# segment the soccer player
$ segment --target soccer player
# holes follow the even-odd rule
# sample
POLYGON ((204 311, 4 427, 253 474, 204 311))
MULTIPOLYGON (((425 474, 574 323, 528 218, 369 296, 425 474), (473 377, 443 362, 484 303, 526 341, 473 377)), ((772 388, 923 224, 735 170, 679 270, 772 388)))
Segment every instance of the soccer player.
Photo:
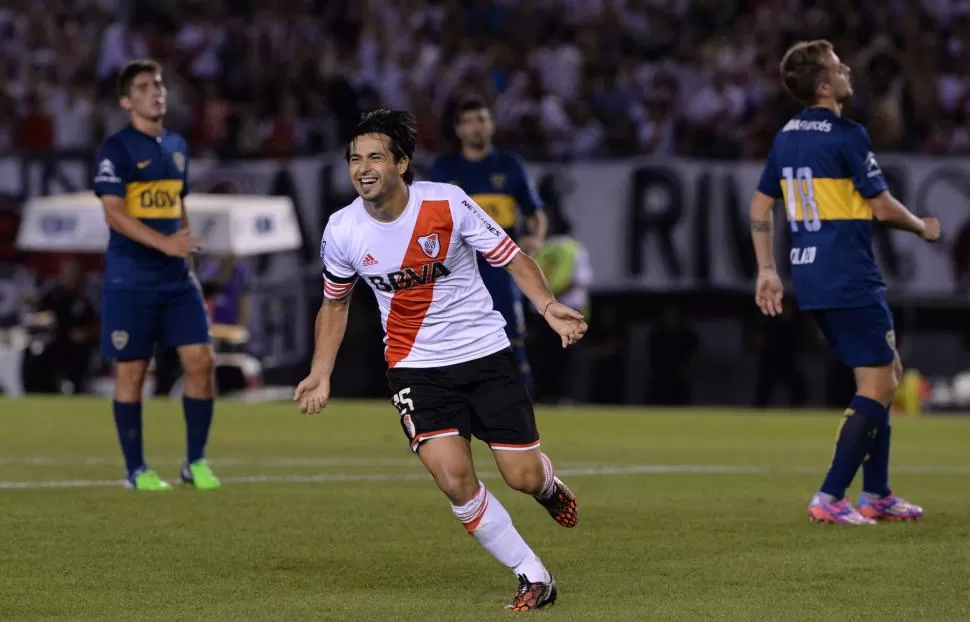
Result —
POLYGON ((575 496, 556 476, 549 458, 542 452, 532 404, 504 328, 501 314, 494 309, 479 273, 475 252, 484 255, 492 266, 504 268, 559 335, 564 348, 579 341, 587 329, 580 313, 559 303, 551 293, 539 268, 492 218, 455 185, 414 181, 411 165, 416 139, 413 116, 405 112, 381 109, 363 115, 346 150, 350 178, 360 197, 330 217, 321 241, 324 299, 316 321, 316 345, 310 373, 297 387, 295 396, 303 413, 315 413, 325 407, 330 395, 330 379, 337 352, 345 333, 351 290, 360 276, 375 292, 384 325, 389 388, 410 446, 451 502, 453 513, 475 539, 502 564, 515 571, 520 587, 508 609, 524 612, 551 604, 557 597, 556 585, 545 566, 516 530, 506 509, 476 476, 469 442, 472 435, 489 444, 502 477, 512 488, 533 496, 561 526, 574 527, 579 517, 575 496))
POLYGON ((910 231, 933 243, 941 234, 937 218, 917 218, 890 193, 864 127, 841 116, 842 105, 853 95, 850 73, 826 40, 797 43, 788 50, 779 66, 784 87, 805 108, 777 133, 750 208, 752 236, 759 266, 755 299, 763 314, 774 316, 782 312, 783 287, 773 257, 772 212, 776 199, 784 199, 791 233, 791 262, 792 280, 799 307, 812 313, 837 356, 854 371, 857 389, 839 429, 833 461, 818 493, 812 499, 807 510, 812 521, 856 525, 873 524, 878 520, 917 520, 923 516, 923 509, 893 494, 888 481, 891 430, 889 409, 903 369, 896 349, 892 314, 884 298, 885 286, 871 250, 872 217, 891 227, 910 231), (863 472, 863 491, 856 507, 844 495, 861 465, 863 472))
MULTIPOLYGON (((489 109, 482 98, 470 97, 459 102, 456 111, 454 127, 461 146, 460 152, 442 154, 435 161, 429 174, 429 181, 449 183, 459 186, 500 226, 504 228, 523 251, 533 256, 544 242, 547 229, 547 219, 540 200, 520 158, 514 154, 494 149, 492 142, 495 130, 489 109)), ((484 256, 479 256, 479 266, 483 280, 496 308, 505 320, 507 333, 531 394, 535 396, 533 375, 527 359, 525 344, 526 330, 521 294, 507 270, 491 266, 484 256)))
POLYGON ((116 384, 113 406, 118 435, 127 470, 126 486, 139 490, 164 491, 172 487, 146 464, 143 453, 141 396, 147 369, 156 344, 177 350, 186 380, 183 403, 187 432, 187 458, 180 475, 181 482, 203 489, 220 488, 220 483, 203 457, 213 414, 214 378, 208 319, 199 284, 191 272, 188 260, 199 247, 199 239, 190 233, 183 200, 187 193, 187 143, 181 136, 162 128, 166 107, 166 93, 160 65, 148 59, 129 62, 117 77, 120 105, 130 113, 130 124, 105 139, 99 150, 94 188, 102 203, 111 233, 106 253, 102 311, 101 346, 103 357, 116 359, 116 384))

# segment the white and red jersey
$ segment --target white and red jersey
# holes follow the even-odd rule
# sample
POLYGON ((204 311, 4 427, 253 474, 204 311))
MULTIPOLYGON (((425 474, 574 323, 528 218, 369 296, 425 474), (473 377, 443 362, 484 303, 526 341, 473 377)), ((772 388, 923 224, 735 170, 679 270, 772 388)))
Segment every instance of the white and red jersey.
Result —
POLYGON ((440 367, 474 360, 509 347, 503 316, 496 309, 479 273, 475 251, 482 253, 491 265, 498 267, 508 264, 520 250, 507 233, 456 185, 417 181, 410 186, 410 198, 404 212, 394 222, 380 222, 368 214, 361 198, 330 216, 321 244, 325 298, 338 299, 348 295, 359 276, 372 287, 379 305, 385 332, 385 355, 389 367, 440 367))

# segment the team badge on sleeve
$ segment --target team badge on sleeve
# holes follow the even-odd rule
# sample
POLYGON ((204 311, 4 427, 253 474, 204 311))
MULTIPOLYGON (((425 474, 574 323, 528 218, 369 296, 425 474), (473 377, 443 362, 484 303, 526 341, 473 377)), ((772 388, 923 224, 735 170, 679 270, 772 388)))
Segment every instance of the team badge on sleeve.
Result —
POLYGON ((180 152, 175 152, 172 156, 174 162, 180 173, 185 173, 185 166, 186 162, 184 154, 180 152))

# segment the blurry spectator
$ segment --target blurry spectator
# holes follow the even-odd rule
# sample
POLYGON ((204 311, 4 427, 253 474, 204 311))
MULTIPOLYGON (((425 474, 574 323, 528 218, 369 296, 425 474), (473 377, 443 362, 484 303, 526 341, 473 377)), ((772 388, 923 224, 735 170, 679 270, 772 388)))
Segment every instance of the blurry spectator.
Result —
MULTIPOLYGON (((573 236, 571 224, 558 210, 546 209, 549 216, 549 236, 534 258, 548 280, 551 291, 562 303, 581 311, 589 321, 590 308, 589 290, 593 279, 592 269, 587 249, 573 236)), ((533 326, 529 330, 535 355, 530 354, 530 360, 540 360, 546 363, 534 369, 537 399, 555 403, 575 399, 573 388, 576 384, 576 357, 581 355, 581 348, 570 348, 563 350, 559 335, 542 326, 543 321, 537 313, 530 313, 533 326)))
POLYGON ((29 147, 81 148, 128 122, 117 106, 113 85, 117 70, 130 59, 152 55, 164 64, 169 94, 168 128, 189 132, 195 151, 253 153, 253 125, 262 128, 264 148, 275 154, 318 152, 343 143, 362 110, 381 105, 409 108, 420 117, 423 147, 439 147, 437 137, 448 138, 448 103, 466 92, 482 93, 492 102, 498 138, 511 149, 539 158, 580 159, 675 153, 712 158, 764 158, 772 135, 798 107, 781 93, 777 71, 781 54, 794 39, 828 37, 856 73, 857 97, 845 114, 869 125, 875 148, 949 154, 969 153, 965 119, 970 116, 970 84, 965 69, 970 58, 970 18, 958 4, 942 1, 864 0, 837 10, 834 0, 641 0, 551 0, 466 3, 439 0, 270 2, 134 2, 62 0, 54 4, 22 2, 0 8, 0 148, 10 148, 15 127, 29 114, 29 147), (99 88, 93 104, 85 73, 93 66, 99 88), (45 113, 53 119, 53 139, 45 139, 45 113))
POLYGON ((96 95, 92 81, 79 80, 76 84, 66 87, 57 87, 51 93, 48 104, 52 114, 54 134, 53 146, 60 150, 73 150, 90 149, 95 146, 96 95))
POLYGON ((29 390, 54 393, 65 389, 70 393, 85 392, 92 369, 92 358, 98 343, 99 333, 99 319, 91 300, 84 294, 85 280, 79 264, 76 260, 67 260, 62 263, 57 283, 34 303, 35 310, 50 312, 53 316, 53 335, 40 354, 28 357, 24 363, 25 386, 29 390))
POLYGON ((25 115, 21 118, 19 143, 22 148, 29 152, 38 152, 49 151, 54 145, 54 126, 52 118, 48 113, 42 97, 39 93, 34 92, 27 96, 25 115))
POLYGON ((115 21, 104 30, 101 40, 100 55, 96 74, 101 81, 108 81, 108 88, 116 74, 124 64, 133 59, 149 57, 148 41, 141 30, 123 21, 115 21))
POLYGON ((249 273, 245 265, 236 258, 228 255, 219 257, 211 257, 201 261, 197 273, 208 303, 212 323, 220 324, 239 325, 248 328, 251 320, 251 298, 249 290, 249 273))

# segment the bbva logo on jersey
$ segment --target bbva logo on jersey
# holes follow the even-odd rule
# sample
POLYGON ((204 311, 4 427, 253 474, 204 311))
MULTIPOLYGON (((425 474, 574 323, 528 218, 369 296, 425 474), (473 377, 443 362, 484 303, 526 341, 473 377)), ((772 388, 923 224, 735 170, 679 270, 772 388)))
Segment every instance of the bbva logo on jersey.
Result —
POLYGON ((411 289, 416 287, 433 285, 439 279, 450 275, 451 271, 440 260, 432 263, 427 263, 419 267, 406 267, 401 270, 389 273, 385 276, 377 275, 371 275, 366 277, 376 290, 387 292, 411 289))
POLYGON ((441 249, 439 236, 438 233, 432 233, 425 236, 421 236, 417 238, 417 243, 423 252, 432 259, 437 259, 441 249))

